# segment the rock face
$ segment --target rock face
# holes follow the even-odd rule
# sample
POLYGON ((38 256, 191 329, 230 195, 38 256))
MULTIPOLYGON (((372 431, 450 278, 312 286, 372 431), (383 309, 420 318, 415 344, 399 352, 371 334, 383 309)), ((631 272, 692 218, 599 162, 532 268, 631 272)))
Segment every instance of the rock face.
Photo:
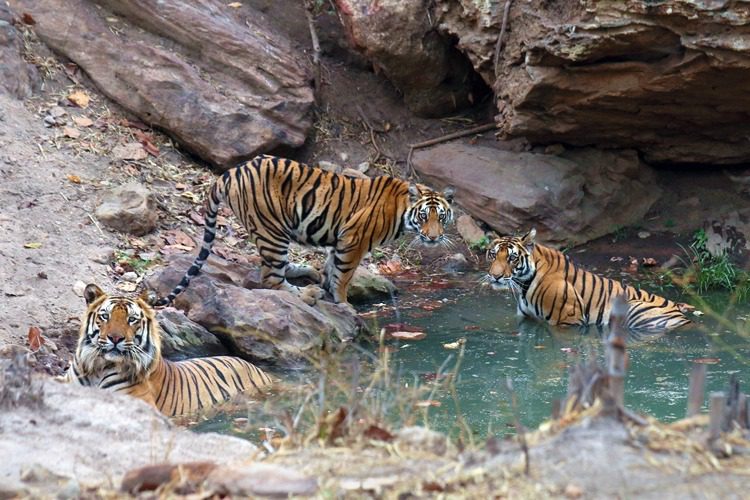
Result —
POLYGON ((108 191, 102 197, 102 202, 96 209, 96 216, 106 226, 117 231, 128 233, 138 236, 149 233, 156 227, 157 219, 156 205, 152 193, 144 186, 136 182, 131 182, 108 191))
MULTIPOLYGON (((249 289, 244 286, 259 286, 253 277, 257 275, 257 268, 226 262, 213 255, 197 277, 192 280, 189 287, 175 299, 175 306, 186 311, 188 318, 204 327, 220 338, 230 351, 255 362, 265 362, 287 367, 296 367, 307 352, 314 352, 328 339, 349 339, 364 330, 364 325, 351 306, 320 301, 312 308, 290 292, 262 289, 249 289), (243 280, 242 275, 251 277, 243 280)), ((169 265, 149 279, 148 285, 156 290, 160 297, 165 296, 180 280, 192 261, 193 256, 183 255, 172 260, 169 265)))
POLYGON ((750 94, 742 90, 750 77, 750 10, 735 2, 721 1, 694 2, 671 0, 655 2, 625 1, 532 0, 512 3, 506 42, 496 74, 493 59, 501 24, 503 2, 485 2, 438 0, 435 10, 441 30, 458 38, 458 47, 468 55, 478 73, 497 90, 500 125, 509 136, 521 136, 537 143, 563 142, 571 145, 634 148, 643 153, 645 161, 729 164, 750 161, 750 123, 746 118, 750 108, 750 94))
POLYGON ((0 6, 0 90, 22 99, 30 96, 36 75, 35 68, 24 61, 21 54, 22 40, 21 35, 13 25, 13 15, 7 6, 3 2, 0 6))
POLYGON ((166 308, 158 311, 156 316, 161 328, 162 348, 162 355, 169 359, 181 359, 199 356, 215 356, 228 354, 227 350, 216 337, 203 327, 187 318, 184 313, 173 308, 166 308))
POLYGON ((469 215, 465 214, 458 217, 456 221, 456 227, 458 232, 469 247, 474 247, 480 245, 486 238, 485 233, 472 217, 469 215))
POLYGON ((502 151, 494 148, 454 143, 414 152, 413 164, 426 183, 437 188, 450 184, 456 187, 456 201, 475 217, 485 222, 501 234, 511 234, 537 227, 541 241, 556 244, 580 244, 609 233, 616 227, 630 225, 641 220, 660 193, 651 169, 640 162, 635 151, 616 152, 593 150, 566 151, 560 156, 502 151))
POLYGON ((43 409, 24 404, 0 410, 0 455, 5 458, 0 462, 1 493, 5 497, 23 497, 50 498, 63 491, 70 491, 72 499, 82 487, 116 487, 125 473, 130 469, 150 464, 156 458, 177 463, 189 461, 210 461, 220 464, 238 463, 255 455, 256 447, 246 440, 211 433, 197 434, 174 426, 154 409, 143 402, 125 395, 45 379, 39 382, 43 395, 43 409), (77 457, 71 461, 62 457, 77 457))
POLYGON ((310 84, 311 72, 305 59, 294 54, 291 43, 276 32, 258 23, 253 16, 238 18, 219 0, 105 0, 97 2, 86 0, 11 0, 11 7, 18 12, 28 12, 36 20, 35 31, 45 43, 82 67, 102 92, 147 123, 165 130, 192 152, 222 168, 279 146, 301 146, 311 123, 309 112, 314 100, 310 84))
POLYGON ((360 51, 372 62, 376 69, 382 71, 404 95, 404 100, 411 111, 418 115, 427 117, 444 116, 470 104, 474 99, 472 80, 474 74, 468 61, 452 45, 450 40, 438 33, 432 23, 428 7, 423 0, 336 0, 338 12, 352 46, 360 51))

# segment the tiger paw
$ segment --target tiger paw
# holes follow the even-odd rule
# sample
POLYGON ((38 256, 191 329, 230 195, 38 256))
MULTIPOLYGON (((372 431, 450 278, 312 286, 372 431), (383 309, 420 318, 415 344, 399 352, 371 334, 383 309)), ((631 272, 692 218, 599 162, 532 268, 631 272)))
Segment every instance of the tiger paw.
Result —
POLYGON ((300 289, 299 296, 302 301, 311 306, 314 306, 318 301, 324 297, 325 293, 323 289, 316 285, 309 285, 300 289))

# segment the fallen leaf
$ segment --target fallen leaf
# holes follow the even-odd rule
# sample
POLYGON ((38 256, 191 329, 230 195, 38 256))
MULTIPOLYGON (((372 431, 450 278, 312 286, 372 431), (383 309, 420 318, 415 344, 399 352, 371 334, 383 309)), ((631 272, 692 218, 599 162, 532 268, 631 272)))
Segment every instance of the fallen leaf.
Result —
POLYGON ((44 343, 44 337, 42 336, 40 328, 33 326, 28 329, 28 342, 31 350, 35 352, 39 350, 44 343))
POLYGON ((457 341, 450 343, 446 343, 442 344, 443 348, 453 350, 458 349, 463 345, 466 343, 466 338, 462 337, 463 338, 459 338, 457 341))
POLYGON ((196 212, 192 210, 189 214, 189 217, 191 221, 200 226, 204 225, 204 217, 196 212))
POLYGON ((73 127, 67 127, 67 126, 63 128, 63 135, 69 138, 76 139, 81 136, 81 132, 77 129, 73 127))
POLYGON ((392 441, 395 437, 392 433, 380 427, 374 425, 370 425, 364 432, 365 437, 373 440, 384 441, 392 441))
POLYGON ((403 271, 403 267, 400 261, 396 260, 390 260, 378 265, 378 269, 381 274, 391 275, 399 273, 403 271))
POLYGON ((405 324, 407 323, 391 323, 384 325, 384 327, 386 334, 398 331, 413 332, 424 332, 424 329, 421 327, 405 324))
POLYGON ((90 119, 88 117, 82 116, 76 116, 72 118, 72 119, 77 126, 84 127, 84 128, 92 126, 94 122, 90 119))
POLYGON ((144 150, 148 153, 157 158, 160 152, 157 146, 153 143, 153 139, 149 135, 144 132, 140 130, 136 130, 134 134, 141 144, 144 150))
POLYGON ((21 17, 21 20, 24 24, 29 25, 34 25, 37 23, 36 22, 32 15, 28 13, 24 12, 21 17))
POLYGON ((650 257, 645 257, 643 258, 642 259, 642 263, 644 267, 653 267, 658 265, 657 261, 654 258, 650 257))
POLYGON ((176 183, 174 186, 175 189, 179 190, 183 190, 187 189, 188 186, 186 184, 182 183, 176 183))
POLYGON ((720 363, 720 358, 715 358, 706 357, 702 358, 698 358, 690 360, 694 363, 703 364, 716 364, 720 363))
POLYGON ((72 174, 68 174, 67 177, 67 179, 71 182, 75 184, 81 184, 81 179, 78 175, 72 174))
POLYGON ((465 331, 476 331, 481 329, 482 328, 478 325, 468 325, 464 326, 464 328, 465 331))
POLYGON ((132 292, 136 290, 138 285, 136 282, 121 281, 115 285, 117 289, 127 292, 132 292))
POLYGON ((610 258, 610 262, 619 262, 625 259, 622 258, 624 257, 614 256, 610 258))
POLYGON ((425 407, 440 407, 442 403, 440 401, 434 400, 423 400, 415 403, 415 406, 424 408, 425 407))
POLYGON ((31 249, 37 249, 42 247, 42 243, 40 242, 29 242, 24 244, 24 248, 31 249))
POLYGON ((112 149, 111 155, 113 160, 143 160, 147 158, 148 154, 141 144, 141 143, 136 142, 123 145, 119 145, 112 149))
POLYGON ((238 2, 234 2, 227 4, 228 7, 233 8, 240 8, 242 7, 242 3, 238 2))
POLYGON ((399 331, 395 331, 397 332, 392 332, 387 335, 392 339, 407 340, 421 340, 427 337, 425 332, 415 332, 399 331))
POLYGON ((75 91, 68 95, 68 100, 77 106, 82 108, 86 108, 89 104, 90 98, 85 92, 81 91, 75 91))
POLYGON ((701 311, 699 310, 695 310, 691 313, 695 316, 701 316, 705 314, 701 311))

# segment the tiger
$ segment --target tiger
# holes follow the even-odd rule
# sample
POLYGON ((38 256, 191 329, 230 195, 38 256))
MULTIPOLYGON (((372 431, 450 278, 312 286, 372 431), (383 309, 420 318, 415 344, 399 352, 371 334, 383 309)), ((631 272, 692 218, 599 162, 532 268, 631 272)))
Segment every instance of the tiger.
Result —
POLYGON ((576 267, 562 252, 535 242, 536 230, 532 229, 521 237, 499 237, 493 240, 487 251, 487 258, 491 263, 484 280, 497 289, 510 290, 515 298, 519 315, 540 319, 557 326, 606 326, 610 321, 613 299, 623 293, 628 306, 625 325, 632 331, 668 331, 687 325, 692 322, 684 314, 691 306, 672 301, 611 279, 605 278, 576 267))
POLYGON ((256 245, 261 261, 261 280, 264 287, 295 293, 308 303, 313 304, 327 293, 335 303, 346 303, 348 288, 354 273, 363 258, 376 247, 397 238, 406 230, 417 233, 413 242, 431 246, 450 244, 444 228, 453 221, 452 205, 454 189, 450 186, 440 193, 420 184, 412 183, 389 176, 366 178, 351 177, 275 156, 260 155, 223 173, 213 184, 208 194, 204 219, 204 237, 199 253, 179 283, 168 296, 158 301, 157 306, 169 305, 198 273, 210 254, 215 239, 217 214, 221 201, 226 202, 247 230, 251 242, 256 245), (328 254, 322 275, 311 266, 289 263, 288 249, 291 242, 309 246, 328 247, 328 254), (321 285, 309 285, 303 289, 288 282, 287 278, 306 277, 321 285))
POLYGON ((162 359, 160 328, 151 305, 156 299, 154 292, 146 292, 133 299, 123 296, 109 296, 95 284, 88 284, 83 291, 87 307, 83 318, 76 350, 72 362, 61 381, 123 393, 143 400, 167 416, 172 417, 190 414, 224 401, 239 393, 258 394, 271 387, 273 380, 263 370, 240 358, 228 356, 198 358, 174 362, 162 359))

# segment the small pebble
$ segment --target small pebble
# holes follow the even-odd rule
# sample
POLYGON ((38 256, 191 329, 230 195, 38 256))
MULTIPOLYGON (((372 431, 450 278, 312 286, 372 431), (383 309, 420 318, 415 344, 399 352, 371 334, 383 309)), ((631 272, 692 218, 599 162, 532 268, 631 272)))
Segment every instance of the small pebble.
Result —
POLYGON ((637 234, 637 236, 641 239, 645 239, 650 237, 651 235, 651 233, 647 231, 639 231, 637 234))
POLYGON ((122 276, 123 280, 131 282, 136 282, 138 278, 138 274, 135 272, 131 271, 129 272, 125 272, 122 276))

